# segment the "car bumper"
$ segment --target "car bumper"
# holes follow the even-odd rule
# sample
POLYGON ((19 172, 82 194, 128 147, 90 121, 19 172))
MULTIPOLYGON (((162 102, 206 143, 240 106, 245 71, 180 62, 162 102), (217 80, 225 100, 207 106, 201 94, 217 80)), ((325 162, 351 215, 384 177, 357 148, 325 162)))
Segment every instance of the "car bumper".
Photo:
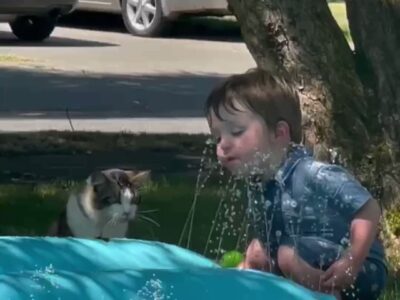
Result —
POLYGON ((224 15, 231 14, 228 8, 228 2, 225 0, 193 0, 175 1, 161 0, 164 16, 169 17, 183 14, 214 15, 224 15))
POLYGON ((50 13, 55 12, 62 15, 67 14, 73 10, 77 4, 77 0, 27 0, 23 1, 19 0, 0 0, 0 15, 41 15, 50 13))

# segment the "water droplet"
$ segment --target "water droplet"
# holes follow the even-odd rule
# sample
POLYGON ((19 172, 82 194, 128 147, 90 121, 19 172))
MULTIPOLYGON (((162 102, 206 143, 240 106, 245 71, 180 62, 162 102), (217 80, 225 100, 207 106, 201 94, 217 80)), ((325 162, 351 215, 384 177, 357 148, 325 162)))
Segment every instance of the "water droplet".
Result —
POLYGON ((340 242, 341 245, 345 247, 347 247, 349 244, 349 239, 345 237, 343 237, 340 242))
POLYGON ((206 145, 214 145, 215 144, 215 140, 212 138, 208 138, 206 141, 206 145))
POLYGON ((370 267, 371 271, 375 272, 376 270, 377 272, 377 267, 374 263, 370 263, 370 267))

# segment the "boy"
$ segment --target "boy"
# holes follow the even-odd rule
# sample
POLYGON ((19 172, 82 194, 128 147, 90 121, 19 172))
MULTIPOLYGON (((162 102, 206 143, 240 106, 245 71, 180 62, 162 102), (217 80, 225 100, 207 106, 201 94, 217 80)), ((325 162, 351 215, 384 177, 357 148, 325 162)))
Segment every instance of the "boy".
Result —
POLYGON ((262 209, 264 218, 258 219, 258 228, 266 228, 257 240, 253 240, 247 249, 246 258, 241 267, 271 271, 289 278, 311 289, 334 294, 337 299, 377 299, 385 285, 387 273, 382 246, 376 238, 380 213, 380 209, 377 203, 360 183, 341 167, 315 161, 300 144, 302 136, 300 103, 296 93, 284 83, 274 78, 261 70, 256 69, 244 74, 232 76, 211 92, 206 102, 206 113, 211 132, 216 140, 217 156, 221 164, 235 176, 246 178, 261 178, 265 202, 262 209))

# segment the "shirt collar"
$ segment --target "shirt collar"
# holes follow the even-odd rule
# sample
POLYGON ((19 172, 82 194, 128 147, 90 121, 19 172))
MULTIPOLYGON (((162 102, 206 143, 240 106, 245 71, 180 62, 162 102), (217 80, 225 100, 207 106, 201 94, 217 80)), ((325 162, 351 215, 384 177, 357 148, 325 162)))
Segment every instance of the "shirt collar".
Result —
POLYGON ((310 157, 311 153, 303 146, 298 144, 290 144, 289 147, 285 160, 283 162, 276 173, 274 179, 281 184, 282 184, 287 180, 289 176, 292 172, 295 167, 300 161, 302 159, 306 157, 310 157))

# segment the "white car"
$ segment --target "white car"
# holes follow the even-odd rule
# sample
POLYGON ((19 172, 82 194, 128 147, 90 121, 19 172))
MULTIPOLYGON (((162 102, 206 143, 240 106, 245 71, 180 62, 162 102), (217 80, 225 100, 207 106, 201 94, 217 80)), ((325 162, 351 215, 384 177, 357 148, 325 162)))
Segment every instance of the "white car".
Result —
POLYGON ((216 15, 221 16, 230 14, 226 0, 79 0, 77 10, 106 12, 122 14, 125 26, 130 33, 141 36, 155 36, 160 34, 170 20, 175 19, 181 15, 193 14, 200 15, 216 15))

